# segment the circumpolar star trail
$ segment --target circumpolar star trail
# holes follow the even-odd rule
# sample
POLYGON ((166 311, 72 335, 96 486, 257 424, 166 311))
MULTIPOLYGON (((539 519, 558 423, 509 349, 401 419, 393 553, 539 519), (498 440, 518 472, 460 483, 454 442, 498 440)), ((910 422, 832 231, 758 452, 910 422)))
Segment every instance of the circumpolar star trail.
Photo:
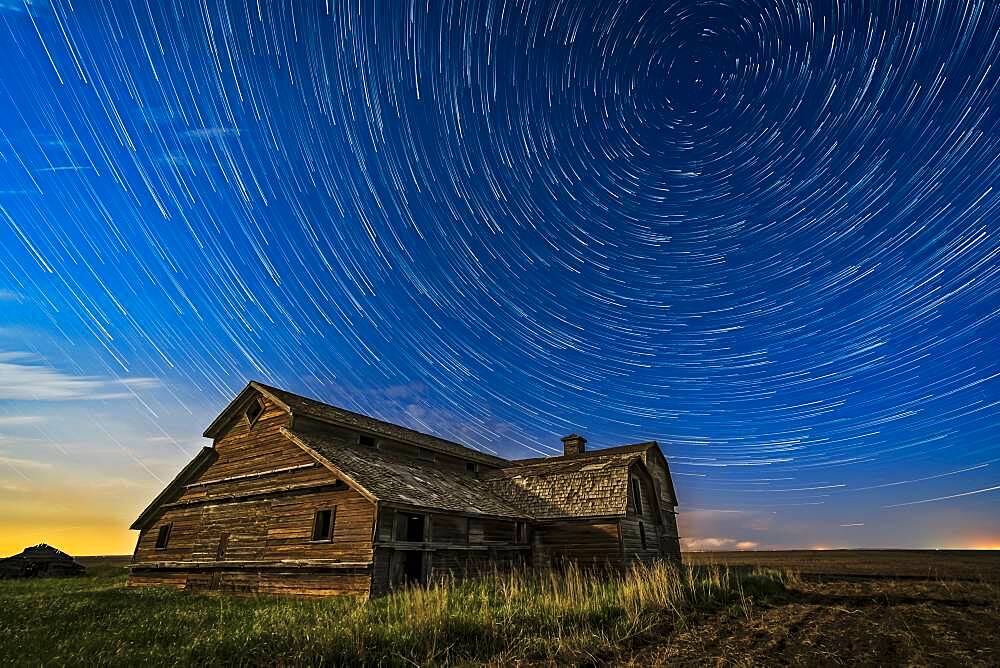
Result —
POLYGON ((76 459, 29 463, 58 445, 99 473, 116 461, 139 506, 200 447, 196 435, 249 378, 258 379, 512 457, 556 452, 561 434, 583 432, 595 446, 654 439, 662 443, 678 481, 683 533, 697 546, 1000 544, 1000 126, 1000 6, 972 0, 810 2, 786 0, 355 2, 200 2, 0 0, 0 461, 10 488, 22 491, 76 459), (76 412, 70 436, 56 418, 71 404, 76 412))

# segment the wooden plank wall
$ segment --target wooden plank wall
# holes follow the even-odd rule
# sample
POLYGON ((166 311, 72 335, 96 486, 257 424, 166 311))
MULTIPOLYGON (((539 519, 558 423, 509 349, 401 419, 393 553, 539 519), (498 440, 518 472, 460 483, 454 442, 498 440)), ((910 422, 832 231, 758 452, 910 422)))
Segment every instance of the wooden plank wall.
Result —
POLYGON ((241 418, 215 444, 219 456, 151 526, 140 533, 133 562, 136 567, 128 581, 133 586, 152 584, 179 587, 283 593, 368 593, 371 575, 366 571, 314 573, 215 569, 186 571, 141 569, 142 563, 197 561, 258 562, 263 561, 328 559, 354 563, 371 561, 375 506, 363 496, 337 481, 333 473, 321 466, 278 431, 287 424, 287 414, 270 403, 252 428, 241 418), (315 511, 335 508, 333 541, 311 542, 315 511), (173 523, 167 549, 154 548, 159 526, 173 523), (220 543, 226 546, 220 555, 220 543))
POLYGON ((665 556, 662 551, 660 538, 661 534, 660 525, 643 522, 646 536, 646 548, 642 547, 641 537, 639 527, 640 518, 634 516, 621 519, 621 531, 624 555, 624 564, 628 566, 636 562, 644 562, 648 563, 665 556))
POLYGON ((675 510, 678 501, 670 495, 670 478, 663 455, 655 449, 650 449, 645 456, 646 467, 654 481, 654 489, 657 494, 660 505, 662 529, 661 534, 661 552, 670 559, 680 560, 681 556, 675 510))
POLYGON ((548 568, 566 560, 575 561, 582 565, 604 565, 621 562, 621 553, 618 524, 615 520, 586 520, 547 521, 535 525, 533 539, 533 564, 539 568, 548 568))
POLYGON ((432 583, 458 582, 524 568, 528 560, 527 550, 491 549, 480 551, 456 550, 438 550, 432 553, 429 576, 432 583))
POLYGON ((434 514, 431 518, 431 538, 433 542, 444 543, 460 544, 464 545, 469 543, 469 518, 455 515, 434 514))
POLYGON ((637 561, 646 562, 671 556, 665 551, 669 545, 667 533, 668 529, 663 523, 664 516, 653 502, 656 492, 653 479, 638 464, 634 464, 630 472, 630 479, 638 479, 641 489, 642 510, 635 508, 630 486, 625 518, 621 522, 622 546, 625 566, 637 561), (639 527, 641 521, 646 537, 646 547, 643 549, 641 532, 639 527))

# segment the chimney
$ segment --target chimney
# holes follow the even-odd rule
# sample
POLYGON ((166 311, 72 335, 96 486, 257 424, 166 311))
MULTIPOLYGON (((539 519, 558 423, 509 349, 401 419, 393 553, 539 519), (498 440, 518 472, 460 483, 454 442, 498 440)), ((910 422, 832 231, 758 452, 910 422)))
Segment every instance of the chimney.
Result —
POLYGON ((566 436, 561 439, 564 445, 564 455, 574 455, 583 453, 586 449, 586 444, 587 440, 584 437, 574 433, 570 435, 566 436))

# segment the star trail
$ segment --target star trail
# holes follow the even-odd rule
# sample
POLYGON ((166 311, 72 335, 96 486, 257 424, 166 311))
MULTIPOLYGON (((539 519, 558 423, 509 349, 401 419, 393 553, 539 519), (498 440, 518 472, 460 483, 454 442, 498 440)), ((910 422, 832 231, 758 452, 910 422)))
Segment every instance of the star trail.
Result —
POLYGON ((980 1, 686 0, 608 3, 524 0, 292 2, 0 0, 0 515, 68 535, 103 516, 128 545, 127 522, 194 453, 202 430, 248 379, 257 379, 514 458, 557 452, 563 434, 581 432, 596 446, 655 439, 663 445, 677 481, 682 532, 689 548, 853 546, 973 547, 1000 543, 1000 9, 980 1), (91 489, 84 519, 65 526, 30 505, 44 487, 51 508, 79 509, 72 490, 91 489))

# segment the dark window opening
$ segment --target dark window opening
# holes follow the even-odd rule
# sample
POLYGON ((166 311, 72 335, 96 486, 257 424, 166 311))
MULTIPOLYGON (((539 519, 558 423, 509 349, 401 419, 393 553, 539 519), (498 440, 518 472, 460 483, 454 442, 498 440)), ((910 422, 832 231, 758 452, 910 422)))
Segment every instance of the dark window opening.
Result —
POLYGON ((425 533, 425 515, 420 514, 398 513, 396 523, 396 539, 401 541, 414 542, 423 542, 425 533))
POLYGON ((312 541, 332 541, 335 522, 335 509, 328 509, 315 512, 312 537, 312 541))
POLYGON ((524 544, 528 542, 527 531, 527 523, 523 522, 517 522, 515 528, 515 542, 519 544, 524 544))
POLYGON ((435 454, 428 450, 421 448, 417 448, 417 456, 419 460, 425 461, 432 462, 436 461, 435 454))
POLYGON ((360 445, 368 447, 375 447, 376 443, 376 439, 372 436, 368 435, 360 435, 359 440, 360 445))
POLYGON ((251 428, 264 411, 264 407, 262 402, 259 398, 246 409, 245 414, 248 423, 251 428))
POLYGON ((172 527, 172 523, 167 523, 159 527, 155 545, 155 549, 165 549, 168 545, 170 535, 172 527))
POLYGON ((469 472, 474 473, 478 472, 478 464, 471 462, 466 462, 466 470, 469 472))
POLYGON ((225 556, 227 551, 230 534, 225 532, 220 538, 216 556, 217 560, 222 560, 225 556))
POLYGON ((632 477, 631 482, 631 490, 633 502, 636 512, 640 514, 643 512, 642 503, 642 498, 638 479, 632 477))
POLYGON ((639 521, 639 530, 641 545, 644 550, 647 548, 647 542, 645 528, 643 523, 639 521))

